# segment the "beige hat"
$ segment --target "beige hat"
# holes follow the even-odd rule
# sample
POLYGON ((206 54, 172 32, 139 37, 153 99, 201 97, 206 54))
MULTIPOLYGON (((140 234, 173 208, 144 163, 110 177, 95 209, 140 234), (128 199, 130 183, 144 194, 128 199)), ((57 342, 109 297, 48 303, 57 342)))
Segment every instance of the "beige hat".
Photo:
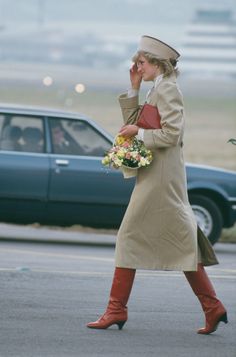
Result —
POLYGON ((145 35, 141 37, 140 43, 137 51, 141 51, 148 52, 155 55, 156 56, 161 59, 177 59, 180 55, 177 51, 165 43, 156 38, 145 35))

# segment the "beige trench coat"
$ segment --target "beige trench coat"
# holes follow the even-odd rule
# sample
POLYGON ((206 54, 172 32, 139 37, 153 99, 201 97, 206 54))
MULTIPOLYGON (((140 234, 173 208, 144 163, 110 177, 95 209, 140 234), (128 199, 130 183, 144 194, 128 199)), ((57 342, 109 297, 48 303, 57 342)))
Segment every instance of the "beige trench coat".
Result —
MULTIPOLYGON (((196 271, 199 260, 205 265, 211 265, 219 263, 208 240, 197 226, 194 214, 188 200, 185 168, 182 145, 184 129, 184 117, 182 96, 176 84, 176 76, 172 75, 163 79, 151 93, 147 103, 157 106, 161 117, 162 129, 144 130, 144 143, 147 148, 152 150, 154 158, 150 166, 146 168, 140 168, 137 173, 136 182, 130 201, 118 233, 115 254, 115 266, 138 269, 165 270, 196 271)), ((136 123, 138 114, 140 108, 137 96, 129 98, 124 93, 119 99, 124 121, 127 125, 136 123)))

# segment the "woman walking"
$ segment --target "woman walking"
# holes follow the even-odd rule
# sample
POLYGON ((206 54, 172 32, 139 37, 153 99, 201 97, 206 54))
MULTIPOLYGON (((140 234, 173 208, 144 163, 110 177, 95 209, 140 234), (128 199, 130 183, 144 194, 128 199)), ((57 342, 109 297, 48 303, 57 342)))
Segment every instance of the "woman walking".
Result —
POLYGON ((142 35, 138 50, 133 59, 134 63, 130 71, 131 88, 126 94, 122 94, 119 99, 125 125, 120 129, 120 135, 128 137, 137 136, 153 154, 153 161, 149 167, 138 170, 135 186, 129 204, 118 233, 115 256, 115 271, 108 305, 106 311, 97 321, 88 323, 87 328, 105 329, 114 324, 121 329, 127 320, 127 304, 134 280, 136 269, 165 270, 183 271, 193 291, 198 298, 205 314, 206 325, 197 332, 201 334, 209 334, 215 331, 221 321, 227 323, 227 312, 223 305, 217 298, 213 287, 203 266, 213 265, 218 263, 210 243, 198 227, 192 210, 188 200, 185 168, 183 154, 184 116, 182 96, 176 82, 177 71, 176 66, 179 53, 170 46, 155 38, 142 35), (146 103, 157 108, 160 117, 161 129, 141 129, 137 124, 140 112, 138 94, 142 81, 153 81, 153 87, 147 95, 146 103))

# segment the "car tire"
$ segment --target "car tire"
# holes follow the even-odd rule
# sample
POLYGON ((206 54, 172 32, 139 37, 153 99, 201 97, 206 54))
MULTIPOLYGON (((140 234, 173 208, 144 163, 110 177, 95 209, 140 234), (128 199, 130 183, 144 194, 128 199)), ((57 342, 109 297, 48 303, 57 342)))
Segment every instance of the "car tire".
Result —
POLYGON ((196 218, 198 225, 210 241, 213 246, 216 243, 220 237, 223 225, 223 221, 221 213, 217 205, 210 198, 200 195, 190 195, 189 200, 196 218))

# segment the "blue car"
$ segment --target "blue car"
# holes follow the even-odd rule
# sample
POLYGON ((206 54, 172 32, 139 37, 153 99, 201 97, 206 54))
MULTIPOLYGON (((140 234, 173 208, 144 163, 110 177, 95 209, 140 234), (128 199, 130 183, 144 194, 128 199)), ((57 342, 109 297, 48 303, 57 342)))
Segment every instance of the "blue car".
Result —
MULTIPOLYGON (((79 224, 92 227, 118 227, 126 209, 134 184, 134 179, 124 180, 120 171, 104 167, 101 163, 101 159, 112 144, 113 138, 93 121, 82 115, 67 112, 9 105, 0 105, 0 221, 26 223, 38 222, 42 224, 64 225, 79 224)), ((197 219, 198 224, 213 244, 218 240, 223 227, 231 227, 236 220, 236 172, 209 167, 186 164, 189 199, 197 219)))

